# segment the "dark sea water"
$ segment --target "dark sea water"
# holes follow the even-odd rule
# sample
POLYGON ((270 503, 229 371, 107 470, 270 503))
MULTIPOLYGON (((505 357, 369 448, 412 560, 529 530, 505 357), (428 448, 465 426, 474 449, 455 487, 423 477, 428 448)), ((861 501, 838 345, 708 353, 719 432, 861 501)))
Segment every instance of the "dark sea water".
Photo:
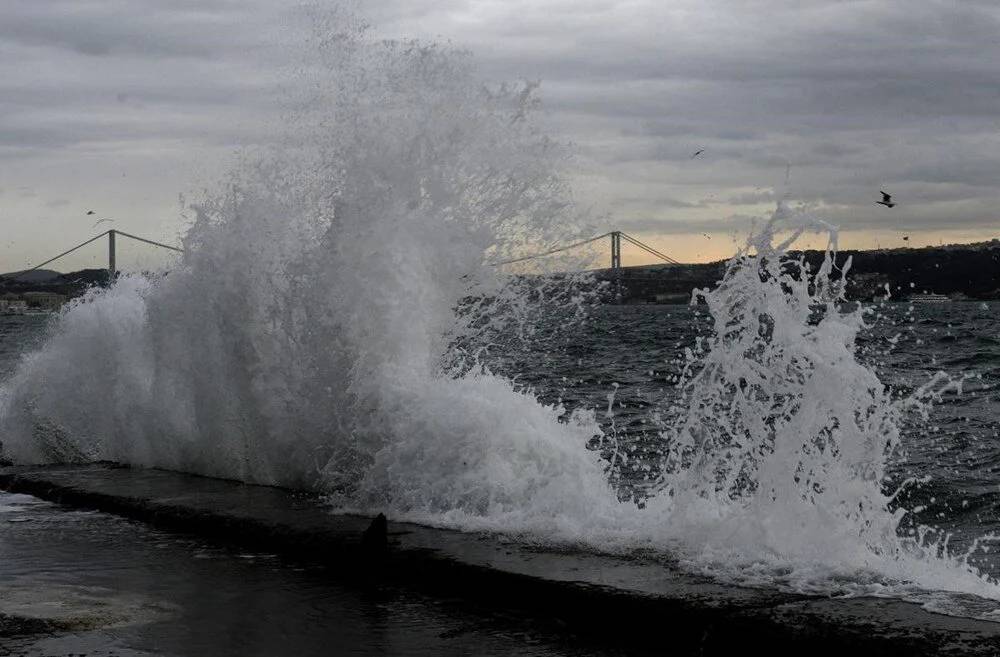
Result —
MULTIPOLYGON (((894 501, 909 512, 900 527, 931 526, 953 551, 963 552, 975 539, 1000 533, 1000 321, 1000 303, 962 302, 919 304, 896 302, 872 306, 868 328, 858 337, 858 360, 874 369, 896 397, 906 397, 940 371, 963 383, 961 393, 951 391, 931 407, 929 420, 914 414, 904 424, 902 446, 892 455, 885 490, 890 494, 907 478, 917 478, 894 501)), ((580 406, 598 408, 604 431, 613 432, 620 438, 614 449, 634 457, 623 461, 617 482, 622 496, 641 500, 645 486, 655 479, 656 413, 679 398, 674 382, 685 361, 685 349, 692 347, 697 337, 710 335, 712 325, 704 307, 671 305, 626 305, 596 307, 585 328, 558 348, 527 354, 504 364, 517 381, 547 403, 562 403, 569 411, 580 406)), ((993 577, 1000 577, 1000 561, 987 552, 970 557, 970 561, 993 577)), ((607 457, 612 459, 610 446, 604 445, 607 457)))
POLYGON ((44 336, 44 330, 51 316, 40 315, 0 315, 0 379, 5 379, 12 373, 21 357, 41 342, 44 336))
MULTIPOLYGON (((1000 438, 1000 305, 972 302, 914 305, 903 302, 874 307, 857 344, 859 361, 871 366, 896 396, 906 396, 941 370, 962 383, 962 392, 948 392, 931 410, 927 420, 915 415, 904 424, 902 446, 892 455, 885 490, 890 493, 906 479, 916 479, 892 502, 908 511, 900 528, 927 526, 959 554, 977 539, 1000 533, 1000 438)), ((614 456, 608 443, 591 445, 617 464, 611 475, 622 499, 631 498, 641 504, 648 484, 656 477, 655 437, 662 423, 657 417, 679 395, 674 385, 687 349, 712 329, 703 307, 671 305, 608 306, 595 307, 583 327, 561 342, 549 342, 545 350, 528 351, 503 362, 504 371, 545 403, 560 403, 568 409, 594 408, 606 432, 617 436, 614 456)), ((40 342, 48 319, 44 317, 0 317, 0 377, 10 374, 21 355, 40 342)), ((1000 576, 1000 564, 990 550, 980 550, 969 561, 992 577, 1000 576)))

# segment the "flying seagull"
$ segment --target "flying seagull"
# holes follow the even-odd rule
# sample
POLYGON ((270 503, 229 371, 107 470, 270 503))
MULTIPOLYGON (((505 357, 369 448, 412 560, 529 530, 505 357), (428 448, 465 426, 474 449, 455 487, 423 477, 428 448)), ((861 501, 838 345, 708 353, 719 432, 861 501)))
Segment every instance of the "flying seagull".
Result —
POLYGON ((95 228, 100 224, 104 222, 112 222, 115 220, 111 219, 105 218, 97 221, 94 225, 95 228))
POLYGON ((96 212, 92 210, 88 210, 86 213, 87 216, 96 214, 94 213, 96 212))
POLYGON ((691 157, 691 159, 693 159, 698 156, 702 154, 705 150, 706 149, 698 149, 691 157))
POLYGON ((896 205, 891 199, 891 195, 884 192, 880 190, 882 197, 882 201, 876 201, 876 204, 880 204, 890 208, 894 207, 896 205))

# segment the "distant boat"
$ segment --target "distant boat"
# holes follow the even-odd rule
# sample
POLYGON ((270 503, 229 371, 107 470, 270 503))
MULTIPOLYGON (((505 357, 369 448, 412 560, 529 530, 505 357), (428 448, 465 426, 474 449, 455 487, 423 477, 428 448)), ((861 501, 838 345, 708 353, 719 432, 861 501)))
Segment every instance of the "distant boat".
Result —
POLYGON ((930 293, 910 296, 909 301, 912 303, 944 303, 952 301, 948 296, 940 294, 930 293))

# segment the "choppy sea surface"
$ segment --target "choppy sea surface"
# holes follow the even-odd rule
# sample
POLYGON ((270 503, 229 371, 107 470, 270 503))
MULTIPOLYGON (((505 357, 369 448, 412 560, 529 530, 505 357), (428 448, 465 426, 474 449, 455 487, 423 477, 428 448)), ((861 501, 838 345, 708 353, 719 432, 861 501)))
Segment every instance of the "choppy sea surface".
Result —
MULTIPOLYGON (((1000 304, 975 302, 922 304, 895 302, 871 307, 868 326, 858 337, 858 360, 873 368, 895 398, 905 397, 940 371, 963 383, 961 392, 950 391, 930 407, 928 418, 915 414, 904 422, 900 447, 891 454, 884 488, 888 495, 905 480, 912 481, 892 501, 906 513, 898 531, 917 526, 928 528, 951 553, 967 551, 974 541, 1000 533, 1000 361, 1000 304)), ((593 441, 590 447, 617 463, 612 475, 620 497, 641 504, 655 472, 655 444, 664 400, 677 395, 675 387, 687 350, 712 329, 703 306, 661 305, 609 305, 593 308, 579 330, 559 348, 521 354, 502 366, 517 385, 547 404, 561 404, 568 411, 593 408, 606 434, 618 436, 614 446, 593 441)), ((10 375, 21 356, 40 344, 49 318, 41 316, 0 316, 0 379, 10 375)), ((1000 561, 987 546, 970 555, 968 561, 989 577, 1000 577, 1000 561)))
MULTIPOLYGON (((960 302, 930 304, 891 302, 870 306, 869 327, 858 336, 858 361, 873 368, 895 398, 903 398, 941 372, 962 383, 962 392, 950 391, 929 408, 929 418, 914 414, 904 422, 901 447, 891 455, 885 489, 889 494, 906 479, 914 480, 894 500, 909 512, 902 525, 934 527, 953 550, 963 551, 974 539, 1000 532, 1000 320, 1000 303, 960 302)), ((614 430, 621 440, 614 449, 637 457, 623 463, 620 485, 623 494, 641 500, 650 471, 644 458, 658 430, 651 414, 664 406, 664 398, 677 397, 675 385, 686 352, 698 337, 710 334, 712 324, 703 307, 672 305, 601 306, 562 353, 549 352, 509 364, 518 381, 545 402, 600 409, 599 417, 606 431, 614 430)), ((1000 576, 1000 561, 988 551, 969 558, 991 576, 1000 576)))
POLYGON ((12 373, 20 358, 32 348, 38 345, 44 337, 44 329, 51 316, 39 315, 0 315, 0 378, 6 378, 12 373))

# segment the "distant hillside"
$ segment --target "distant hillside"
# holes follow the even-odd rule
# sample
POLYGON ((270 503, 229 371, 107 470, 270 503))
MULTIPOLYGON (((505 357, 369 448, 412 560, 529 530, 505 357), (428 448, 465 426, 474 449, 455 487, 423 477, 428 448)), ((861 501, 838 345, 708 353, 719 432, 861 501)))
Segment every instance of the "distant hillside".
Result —
MULTIPOLYGON (((887 285, 893 298, 904 299, 911 295, 926 293, 944 294, 957 298, 982 299, 1000 299, 1000 241, 995 240, 978 244, 868 251, 841 251, 836 260, 841 265, 849 256, 852 260, 852 267, 848 275, 848 299, 867 300, 885 296, 887 285)), ((714 287, 724 274, 725 261, 704 264, 658 265, 622 268, 618 279, 621 283, 621 301, 628 303, 657 302, 688 302, 694 289, 714 287)), ((813 270, 823 261, 823 251, 790 252, 792 258, 803 257, 813 270)), ((600 280, 614 281, 617 277, 611 269, 595 272, 600 280)))
MULTIPOLYGON (((839 254, 838 262, 848 256, 852 257, 852 267, 848 275, 848 296, 859 299, 870 299, 876 296, 884 296, 887 284, 893 298, 903 298, 915 294, 934 293, 973 299, 1000 299, 1000 243, 989 242, 983 244, 872 251, 844 251, 839 254)), ((824 255, 820 252, 805 252, 806 260, 814 267, 818 266, 824 255)))
POLYGON ((62 274, 53 270, 43 269, 37 269, 29 272, 12 272, 4 274, 0 274, 0 280, 11 282, 26 283, 48 283, 55 282, 62 278, 62 274))
MULTIPOLYGON (((1000 299, 1000 240, 976 244, 866 251, 840 251, 837 261, 840 265, 850 256, 853 264, 848 277, 847 295, 850 299, 867 300, 885 296, 887 285, 893 298, 902 299, 914 294, 931 293, 944 294, 957 298, 982 299, 1000 299)), ((688 303, 695 288, 713 288, 725 273, 725 261, 714 263, 625 267, 617 272, 607 269, 595 271, 597 279, 621 283, 609 287, 608 302, 643 303, 688 303)), ((48 291, 70 296, 82 294, 87 288, 107 284, 108 274, 106 269, 87 269, 64 274, 50 270, 38 270, 24 274, 13 273, 0 277, 0 294, 9 293, 19 294, 29 291, 48 291)), ((789 253, 792 258, 803 257, 813 270, 822 262, 824 254, 821 250, 789 253)))
POLYGON ((8 293, 19 294, 31 291, 47 291, 69 296, 75 296, 82 293, 89 287, 106 284, 108 279, 108 273, 106 269, 87 269, 64 274, 50 270, 41 269, 22 274, 14 272, 0 276, 0 294, 8 293))

